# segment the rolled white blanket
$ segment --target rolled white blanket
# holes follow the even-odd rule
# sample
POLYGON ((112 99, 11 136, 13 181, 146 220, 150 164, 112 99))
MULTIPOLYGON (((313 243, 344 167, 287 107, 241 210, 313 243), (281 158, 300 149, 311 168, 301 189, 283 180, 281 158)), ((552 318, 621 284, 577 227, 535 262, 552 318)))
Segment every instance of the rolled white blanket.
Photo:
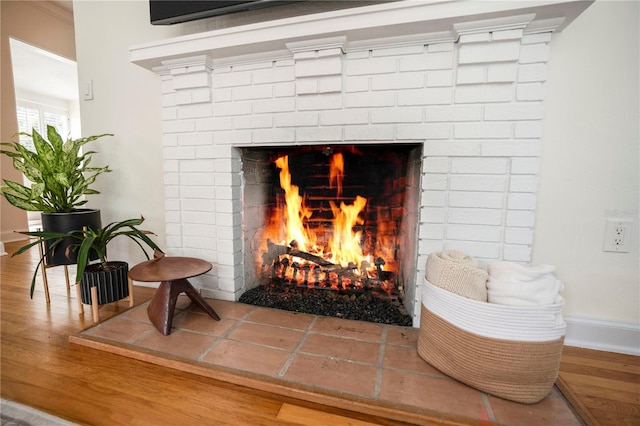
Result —
POLYGON ((478 262, 472 257, 457 251, 445 251, 439 252, 431 253, 427 259, 426 272, 426 279, 431 283, 439 287, 465 297, 475 300, 487 302, 487 291, 486 284, 488 276, 486 271, 478 267, 478 262))
POLYGON ((557 303, 562 299, 560 295, 563 289, 563 285, 554 275, 555 267, 551 265, 542 265, 531 267, 527 267, 511 262, 491 262, 488 267, 489 278, 487 284, 488 302, 492 303, 515 306, 534 306, 549 305, 557 303))

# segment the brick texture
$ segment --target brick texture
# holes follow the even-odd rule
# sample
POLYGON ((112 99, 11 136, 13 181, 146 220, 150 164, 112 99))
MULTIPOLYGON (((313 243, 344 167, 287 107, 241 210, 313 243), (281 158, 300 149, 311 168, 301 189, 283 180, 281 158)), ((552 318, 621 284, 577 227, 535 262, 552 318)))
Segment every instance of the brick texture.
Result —
POLYGON ((215 269, 199 279, 199 286, 216 297, 235 301, 244 290, 243 269, 242 167, 238 147, 302 145, 320 143, 416 143, 423 144, 419 199, 416 252, 419 263, 411 280, 419 298, 426 259, 433 250, 457 249, 479 258, 483 264, 492 260, 530 261, 534 227, 544 100, 550 34, 524 35, 517 29, 462 36, 459 41, 344 52, 337 48, 294 53, 289 58, 209 68, 205 66, 177 67, 162 76, 165 182, 168 250, 173 254, 199 256, 216 263, 215 269))

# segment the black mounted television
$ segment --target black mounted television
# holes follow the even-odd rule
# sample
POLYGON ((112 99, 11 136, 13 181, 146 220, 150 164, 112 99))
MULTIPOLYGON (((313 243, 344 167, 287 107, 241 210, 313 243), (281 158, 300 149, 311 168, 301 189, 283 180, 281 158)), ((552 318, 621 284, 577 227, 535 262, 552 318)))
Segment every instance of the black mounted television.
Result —
POLYGON ((150 20, 152 25, 168 25, 232 13, 294 3, 302 0, 189 0, 149 0, 150 14, 150 20))

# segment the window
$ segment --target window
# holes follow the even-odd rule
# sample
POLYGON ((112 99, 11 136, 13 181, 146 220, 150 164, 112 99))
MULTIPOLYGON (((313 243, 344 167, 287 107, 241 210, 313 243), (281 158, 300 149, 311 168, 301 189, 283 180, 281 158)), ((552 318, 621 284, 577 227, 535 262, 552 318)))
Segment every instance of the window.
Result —
MULTIPOLYGON (((47 125, 53 125, 64 140, 69 133, 68 129, 69 123, 68 112, 64 109, 36 103, 23 101, 18 101, 17 108, 17 118, 19 131, 31 134, 33 127, 46 138, 46 129, 47 125)), ((29 149, 35 151, 32 139, 21 134, 20 139, 20 143, 29 149)))

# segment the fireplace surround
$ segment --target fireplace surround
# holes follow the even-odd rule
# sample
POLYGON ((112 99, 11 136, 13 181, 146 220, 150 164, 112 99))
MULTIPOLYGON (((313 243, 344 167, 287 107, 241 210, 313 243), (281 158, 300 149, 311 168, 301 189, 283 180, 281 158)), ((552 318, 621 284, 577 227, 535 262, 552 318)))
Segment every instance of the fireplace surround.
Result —
POLYGON ((561 31, 591 3, 579 1, 536 2, 401 1, 253 24, 178 37, 134 46, 130 48, 131 61, 160 75, 162 95, 164 176, 167 247, 170 254, 200 257, 215 264, 213 270, 193 281, 204 296, 235 301, 254 281, 253 255, 246 232, 251 220, 246 199, 248 189, 243 151, 249 148, 302 147, 337 145, 383 145, 389 147, 411 144, 421 147, 416 178, 406 181, 417 188, 416 209, 407 213, 408 240, 415 246, 404 259, 403 271, 409 271, 403 290, 405 307, 419 325, 421 285, 429 253, 447 249, 460 250, 483 261, 504 260, 525 263, 531 261, 547 69, 553 31, 561 31))

